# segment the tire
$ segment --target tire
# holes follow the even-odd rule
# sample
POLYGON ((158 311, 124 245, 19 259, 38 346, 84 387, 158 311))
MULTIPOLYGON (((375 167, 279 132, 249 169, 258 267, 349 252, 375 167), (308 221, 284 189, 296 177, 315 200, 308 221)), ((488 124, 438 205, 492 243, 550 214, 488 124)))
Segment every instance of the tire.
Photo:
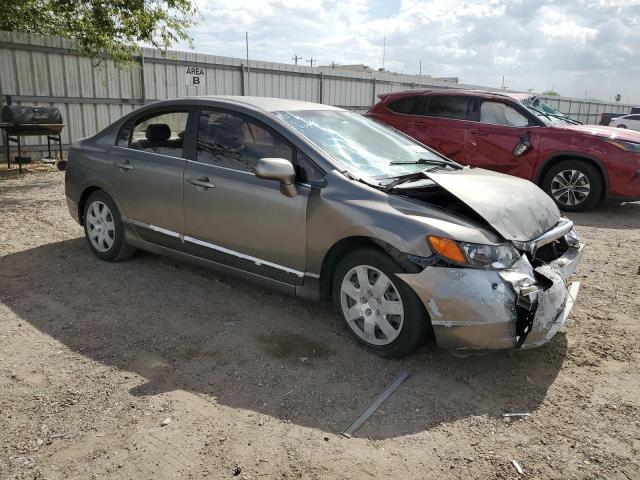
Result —
POLYGON ((603 196, 604 186, 603 178, 599 170, 591 164, 580 160, 564 160, 555 165, 545 174, 542 184, 543 189, 555 202, 561 210, 572 212, 588 210, 596 206, 601 200, 603 196))
POLYGON ((422 303, 413 290, 394 274, 405 273, 404 269, 385 253, 372 249, 361 249, 348 254, 339 264, 334 273, 332 293, 334 305, 345 326, 357 342, 372 352, 384 357, 397 358, 404 356, 422 344, 426 340, 430 325, 427 313, 422 303), (369 284, 366 289, 360 289, 360 284, 357 280, 362 272, 366 272, 369 284), (377 288, 376 280, 386 280, 391 281, 386 289, 377 288), (349 311, 353 312, 349 321, 347 317, 349 311))
POLYGON ((617 125, 617 128, 627 129, 627 126, 623 124, 619 124, 621 125, 617 125))
POLYGON ((94 254, 102 260, 114 262, 124 260, 134 254, 136 249, 126 244, 123 226, 119 210, 112 199, 106 192, 100 190, 92 193, 86 201, 83 213, 85 236, 90 247, 94 254))

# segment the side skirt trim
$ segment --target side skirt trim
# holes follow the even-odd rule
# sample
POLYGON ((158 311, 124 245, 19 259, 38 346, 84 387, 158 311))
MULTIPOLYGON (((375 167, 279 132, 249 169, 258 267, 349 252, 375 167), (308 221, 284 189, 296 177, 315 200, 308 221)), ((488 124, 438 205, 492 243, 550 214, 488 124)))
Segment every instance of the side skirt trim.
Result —
POLYGON ((136 226, 149 229, 179 239, 184 243, 186 242, 198 245, 230 255, 241 259, 250 261, 259 266, 268 266, 283 271, 301 278, 305 276, 316 277, 320 277, 315 274, 300 271, 265 260, 248 255, 217 245, 192 237, 183 235, 179 233, 153 225, 147 224, 138 220, 133 219, 126 217, 121 217, 123 222, 136 226))

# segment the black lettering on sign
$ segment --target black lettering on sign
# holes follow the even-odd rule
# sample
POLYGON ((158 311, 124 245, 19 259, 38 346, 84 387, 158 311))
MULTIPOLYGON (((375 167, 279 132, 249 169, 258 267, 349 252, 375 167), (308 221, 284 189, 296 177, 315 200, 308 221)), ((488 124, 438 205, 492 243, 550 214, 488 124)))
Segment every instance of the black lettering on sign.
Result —
POLYGON ((187 67, 186 74, 189 75, 204 75, 204 69, 200 67, 187 67))
POLYGON ((199 85, 200 83, 200 77, 194 76, 193 79, 193 84, 195 85, 199 85))

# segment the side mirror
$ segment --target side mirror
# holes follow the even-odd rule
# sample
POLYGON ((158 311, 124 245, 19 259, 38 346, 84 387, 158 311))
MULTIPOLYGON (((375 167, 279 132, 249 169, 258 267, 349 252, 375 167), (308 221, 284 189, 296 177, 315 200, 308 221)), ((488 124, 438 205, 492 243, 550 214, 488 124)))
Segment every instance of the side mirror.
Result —
POLYGON ((523 135, 520 139, 519 143, 516 145, 512 153, 515 157, 520 156, 524 154, 529 151, 531 147, 530 138, 528 134, 527 135, 523 135))
POLYGON ((297 190, 295 184, 295 171, 292 163, 288 160, 280 158, 261 158, 258 161, 254 170, 256 177, 265 179, 276 180, 280 182, 280 190, 283 195, 291 198, 297 196, 297 190))

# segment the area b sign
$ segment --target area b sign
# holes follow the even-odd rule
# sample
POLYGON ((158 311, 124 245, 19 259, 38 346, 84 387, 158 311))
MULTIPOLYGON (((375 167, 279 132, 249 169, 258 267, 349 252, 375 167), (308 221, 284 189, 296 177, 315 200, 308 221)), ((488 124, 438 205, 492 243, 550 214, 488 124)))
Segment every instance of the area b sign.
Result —
POLYGON ((185 75, 187 85, 195 86, 204 85, 204 78, 205 72, 203 68, 199 67, 195 67, 191 66, 186 68, 186 77, 185 75))

